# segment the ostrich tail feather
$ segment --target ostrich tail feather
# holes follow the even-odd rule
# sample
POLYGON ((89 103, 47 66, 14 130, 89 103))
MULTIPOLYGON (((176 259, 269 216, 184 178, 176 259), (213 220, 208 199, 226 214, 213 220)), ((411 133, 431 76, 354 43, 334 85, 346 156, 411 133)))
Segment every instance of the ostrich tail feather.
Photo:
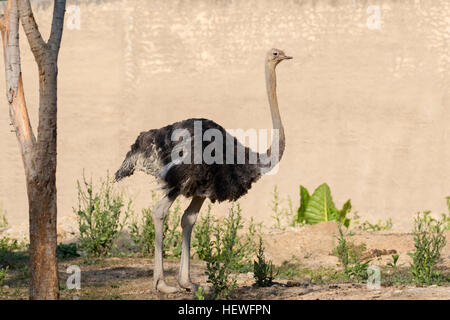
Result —
POLYGON ((117 182, 128 176, 132 175, 134 173, 136 162, 136 155, 129 152, 127 155, 118 171, 115 174, 115 181, 117 182))

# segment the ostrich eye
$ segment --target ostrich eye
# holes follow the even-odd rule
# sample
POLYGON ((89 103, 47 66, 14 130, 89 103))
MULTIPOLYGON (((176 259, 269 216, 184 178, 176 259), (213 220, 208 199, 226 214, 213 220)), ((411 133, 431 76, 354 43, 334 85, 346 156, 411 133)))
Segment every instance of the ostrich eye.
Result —
POLYGON ((278 52, 273 52, 273 54, 274 56, 278 56, 278 52))

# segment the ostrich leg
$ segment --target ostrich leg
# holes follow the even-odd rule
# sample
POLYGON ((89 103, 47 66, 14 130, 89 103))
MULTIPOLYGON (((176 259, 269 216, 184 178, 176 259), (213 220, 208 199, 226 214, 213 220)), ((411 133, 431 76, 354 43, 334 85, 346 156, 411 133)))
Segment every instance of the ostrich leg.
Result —
POLYGON ((182 250, 180 266, 178 278, 178 282, 181 288, 190 289, 195 291, 197 289, 197 285, 192 284, 190 277, 190 249, 191 237, 192 229, 196 221, 198 214, 203 203, 206 198, 195 196, 188 207, 185 211, 183 215, 181 220, 182 232, 182 250))
POLYGON ((170 207, 174 201, 174 199, 170 199, 166 196, 157 203, 153 209, 153 218, 155 229, 155 243, 154 266, 154 289, 155 289, 163 293, 173 293, 179 291, 178 288, 171 286, 167 285, 164 279, 163 258, 163 242, 164 220, 167 213, 170 207))

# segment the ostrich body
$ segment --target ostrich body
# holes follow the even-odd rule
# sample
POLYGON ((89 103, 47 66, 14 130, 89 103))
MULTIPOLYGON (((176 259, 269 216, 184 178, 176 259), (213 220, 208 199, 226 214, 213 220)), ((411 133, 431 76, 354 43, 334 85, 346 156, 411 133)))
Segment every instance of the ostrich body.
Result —
POLYGON ((181 195, 193 199, 181 218, 182 234, 182 252, 178 279, 178 283, 181 288, 197 290, 197 285, 192 284, 190 277, 190 249, 191 233, 201 207, 205 199, 209 198, 212 202, 229 200, 234 201, 243 196, 260 177, 278 163, 283 154, 285 146, 285 137, 277 102, 275 69, 279 62, 293 57, 286 56, 282 50, 272 49, 267 53, 265 62, 267 91, 272 120, 273 129, 278 133, 278 137, 264 154, 259 154, 244 146, 221 126, 213 121, 201 118, 184 120, 158 129, 154 129, 140 134, 128 153, 120 168, 115 175, 116 182, 133 174, 135 170, 143 171, 156 177, 164 192, 164 196, 155 206, 152 211, 155 227, 154 288, 164 293, 177 292, 178 288, 167 285, 164 279, 163 270, 163 225, 164 219, 170 207, 177 197, 181 195), (211 142, 204 141, 203 136, 211 129, 223 136, 222 144, 217 144, 214 153, 221 151, 224 157, 231 151, 233 156, 231 163, 228 161, 208 163, 195 161, 196 154, 203 152, 211 142), (173 159, 173 150, 179 146, 179 140, 173 139, 174 133, 182 130, 190 137, 195 137, 190 140, 188 146, 192 149, 190 161, 181 162, 173 159), (245 161, 238 161, 238 150, 244 150, 242 154, 245 161), (196 146, 195 135, 201 135, 200 144, 196 146), (200 124, 201 132, 195 129, 200 124), (271 159, 270 163, 261 159, 271 159), (277 142, 278 149, 273 148, 277 142), (250 159, 256 159, 253 163, 250 159))

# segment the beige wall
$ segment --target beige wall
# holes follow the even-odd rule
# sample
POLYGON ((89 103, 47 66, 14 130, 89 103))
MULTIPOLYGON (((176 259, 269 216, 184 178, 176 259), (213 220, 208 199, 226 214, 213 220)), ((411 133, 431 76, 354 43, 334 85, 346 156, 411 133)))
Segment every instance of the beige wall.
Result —
MULTIPOLYGON (((361 217, 374 221, 391 217, 399 230, 409 228, 414 213, 423 209, 445 211, 444 197, 450 194, 450 98, 449 94, 450 64, 450 4, 449 0, 383 1, 344 0, 340 1, 206 1, 145 1, 139 0, 105 1, 68 1, 68 6, 78 4, 81 12, 81 30, 65 29, 59 61, 58 169, 57 175, 59 216, 71 215, 76 202, 76 180, 81 177, 83 170, 97 178, 117 169, 129 147, 139 132, 191 117, 207 117, 220 123, 226 128, 267 128, 271 125, 264 84, 263 56, 271 46, 282 49, 296 58, 278 67, 279 101, 287 137, 287 146, 278 174, 262 178, 241 201, 245 216, 272 224, 270 206, 272 188, 277 185, 283 197, 290 195, 296 205, 298 185, 302 184, 311 189, 326 181, 331 187, 335 201, 339 206, 350 197, 361 217), (368 4, 380 4, 382 23, 380 30, 371 30, 366 26, 368 4)), ((15 136, 10 131, 6 99, 0 100, 0 198, 12 224, 27 223, 27 204, 23 170, 15 136)), ((21 47, 25 90, 33 127, 37 128, 38 81, 37 69, 23 33, 21 47)), ((134 197, 137 210, 148 204, 152 178, 143 174, 137 174, 119 185, 134 197)), ((44 34, 48 34, 52 9, 47 0, 34 3, 36 18, 44 34)), ((218 214, 223 214, 229 204, 216 205, 218 214)), ((4 77, 0 76, 0 89, 5 90, 4 77)))

